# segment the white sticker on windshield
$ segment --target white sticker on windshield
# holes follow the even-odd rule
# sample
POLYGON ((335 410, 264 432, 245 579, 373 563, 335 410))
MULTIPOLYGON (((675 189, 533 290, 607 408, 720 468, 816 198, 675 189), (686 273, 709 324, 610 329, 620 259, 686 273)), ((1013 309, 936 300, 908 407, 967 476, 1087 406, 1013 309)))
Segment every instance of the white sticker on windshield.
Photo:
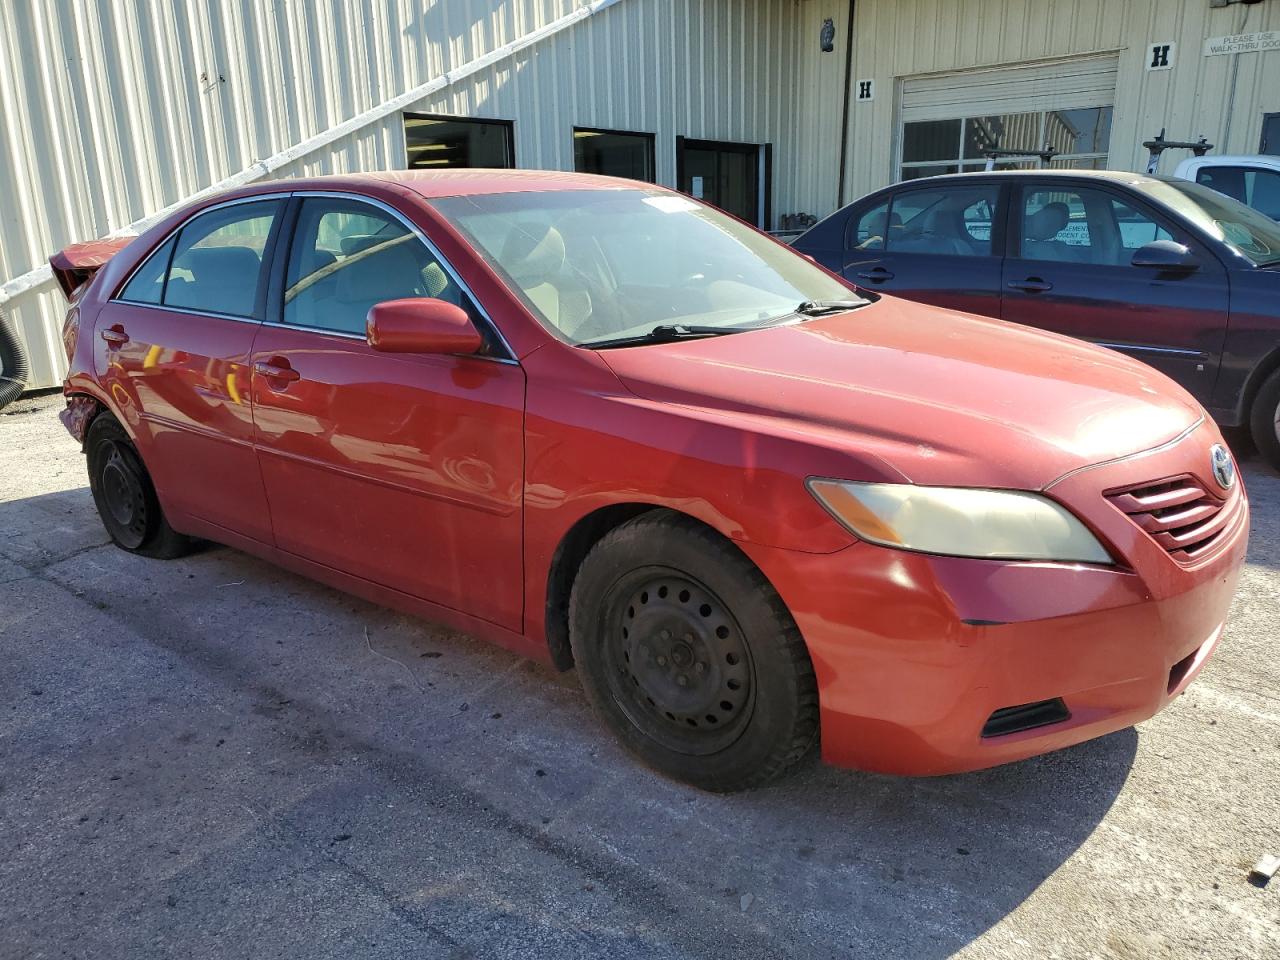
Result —
POLYGON ((652 196, 643 198, 643 202, 665 213, 685 212, 698 209, 698 204, 682 197, 664 195, 662 196, 652 196))

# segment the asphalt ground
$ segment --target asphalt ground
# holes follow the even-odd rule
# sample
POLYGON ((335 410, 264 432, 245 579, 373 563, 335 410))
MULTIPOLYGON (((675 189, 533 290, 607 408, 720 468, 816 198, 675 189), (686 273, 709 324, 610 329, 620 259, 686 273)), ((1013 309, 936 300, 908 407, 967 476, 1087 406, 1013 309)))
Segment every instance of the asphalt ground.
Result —
POLYGON ((82 455, 57 421, 58 395, 24 398, 0 413, 0 958, 547 957, 689 958, 970 957, 1273 957, 1280 951, 1280 879, 1256 888, 1245 877, 1260 855, 1280 853, 1280 478, 1252 457, 1242 464, 1255 515, 1249 561, 1220 650, 1188 693, 1148 723, 1063 752, 975 774, 915 781, 836 770, 811 760, 780 785, 736 796, 708 796, 640 768, 597 726, 572 673, 561 675, 456 633, 395 614, 217 546, 171 563, 138 559, 109 545, 89 498, 82 455))

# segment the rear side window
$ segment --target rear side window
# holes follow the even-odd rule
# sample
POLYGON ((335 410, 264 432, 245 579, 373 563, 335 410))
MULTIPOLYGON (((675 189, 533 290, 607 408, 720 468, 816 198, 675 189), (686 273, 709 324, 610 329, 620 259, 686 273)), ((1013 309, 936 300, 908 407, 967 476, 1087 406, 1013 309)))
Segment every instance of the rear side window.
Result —
POLYGON ((951 256, 991 256, 993 227, 999 188, 991 184, 957 185, 940 188, 905 191, 894 196, 887 215, 878 222, 868 223, 867 232, 870 238, 880 222, 884 223, 884 248, 893 253, 916 253, 951 256))
POLYGON ((121 293, 120 298, 131 302, 157 305, 161 303, 166 276, 177 237, 172 237, 159 248, 139 267, 121 293))
POLYGON ((307 198, 303 201, 290 249, 284 292, 283 323, 364 336, 369 308, 380 302, 403 298, 426 297, 441 299, 465 308, 476 320, 476 312, 461 289, 420 238, 395 217, 370 205, 346 199, 307 198))
POLYGON ((892 224, 889 211, 889 203, 887 200, 850 219, 847 236, 847 245, 851 250, 862 251, 875 251, 885 249, 892 224))
POLYGON ((224 206, 198 216, 185 225, 178 236, 163 293, 163 305, 242 317, 254 317, 263 278, 263 257, 273 224, 283 204, 279 199, 224 206))

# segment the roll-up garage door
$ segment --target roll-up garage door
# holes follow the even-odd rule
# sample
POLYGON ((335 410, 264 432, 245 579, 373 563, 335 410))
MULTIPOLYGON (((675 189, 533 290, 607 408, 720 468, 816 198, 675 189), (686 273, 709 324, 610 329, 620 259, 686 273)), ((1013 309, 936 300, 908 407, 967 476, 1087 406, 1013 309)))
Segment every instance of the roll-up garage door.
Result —
POLYGON ((1108 54, 1057 61, 1021 64, 1005 67, 908 78, 902 84, 901 122, 960 118, 981 115, 1026 113, 1113 105, 1118 69, 1118 55, 1108 54))
POLYGON ((905 78, 901 83, 898 140, 899 177, 903 179, 981 169, 990 155, 1000 169, 1038 165, 1037 155, 1047 151, 1055 167, 1096 168, 1106 167, 1118 65, 1115 53, 1054 61, 1018 64, 1002 67, 905 78), (1007 156, 1011 150, 1021 156, 1007 156))

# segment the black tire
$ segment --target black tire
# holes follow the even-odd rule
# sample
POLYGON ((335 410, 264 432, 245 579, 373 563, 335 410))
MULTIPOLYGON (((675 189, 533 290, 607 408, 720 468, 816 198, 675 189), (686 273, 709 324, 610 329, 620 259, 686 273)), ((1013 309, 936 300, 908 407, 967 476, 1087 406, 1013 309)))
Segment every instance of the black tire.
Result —
POLYGON ((1280 370, 1277 370, 1263 383, 1253 401, 1250 418, 1250 428, 1253 441, 1262 457, 1275 469, 1280 470, 1280 370))
POLYGON ((153 485, 139 454, 121 425, 108 413, 96 417, 88 429, 85 445, 91 492, 102 521, 113 542, 123 550, 156 559, 173 559, 191 550, 191 540, 172 529, 164 516, 153 485))
POLYGON ((756 567, 730 542, 686 517, 663 509, 641 515, 605 535, 586 556, 571 589, 570 642, 588 700, 625 747, 663 774, 709 791, 727 792, 760 786, 782 775, 815 745, 818 733, 818 697, 813 668, 800 632, 777 594, 756 567))

